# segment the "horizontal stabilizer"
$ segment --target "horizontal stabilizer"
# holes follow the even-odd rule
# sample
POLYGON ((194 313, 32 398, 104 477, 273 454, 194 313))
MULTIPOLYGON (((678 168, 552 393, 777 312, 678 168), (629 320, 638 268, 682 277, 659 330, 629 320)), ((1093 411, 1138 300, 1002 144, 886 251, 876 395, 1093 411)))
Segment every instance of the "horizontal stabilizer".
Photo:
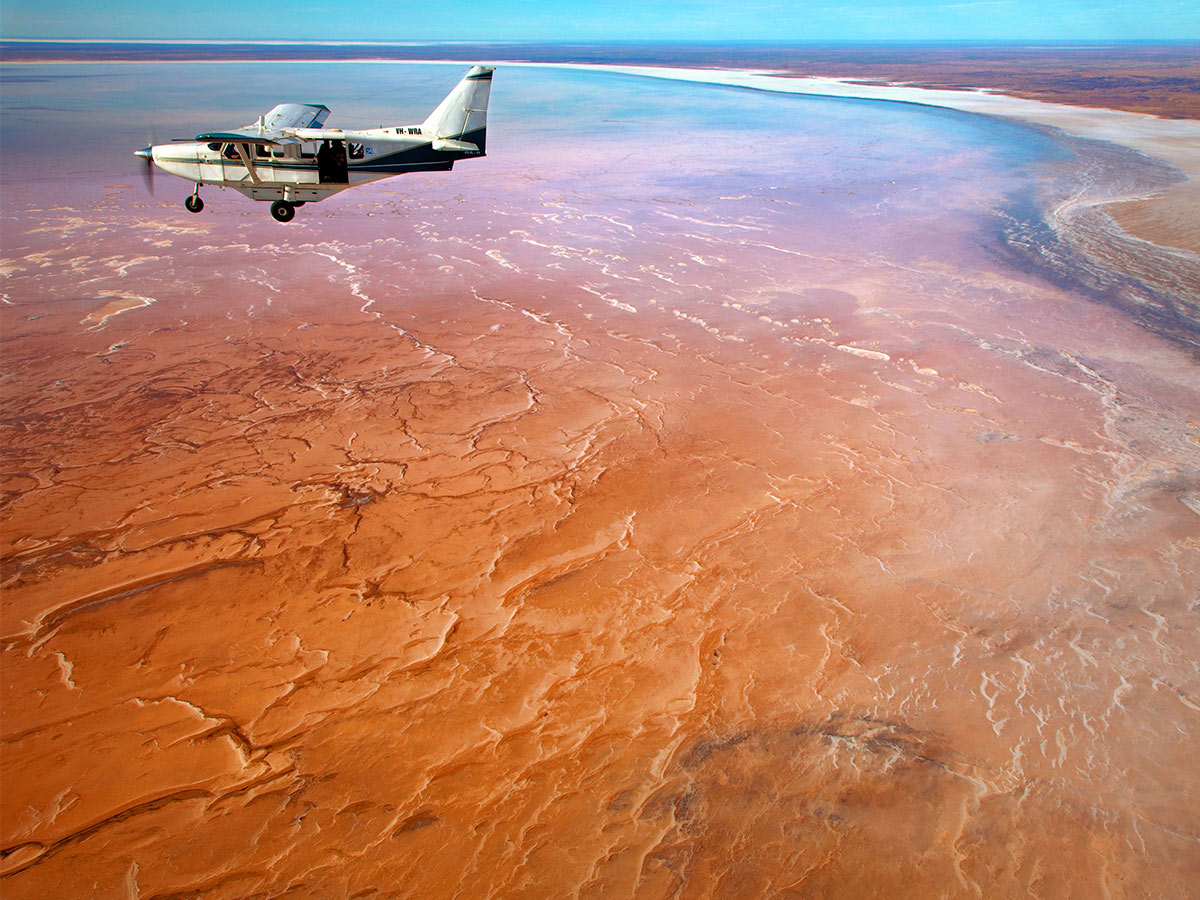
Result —
POLYGON ((458 140, 442 138, 433 141, 432 146, 434 150, 441 151, 451 151, 475 154, 483 153, 476 144, 458 140))

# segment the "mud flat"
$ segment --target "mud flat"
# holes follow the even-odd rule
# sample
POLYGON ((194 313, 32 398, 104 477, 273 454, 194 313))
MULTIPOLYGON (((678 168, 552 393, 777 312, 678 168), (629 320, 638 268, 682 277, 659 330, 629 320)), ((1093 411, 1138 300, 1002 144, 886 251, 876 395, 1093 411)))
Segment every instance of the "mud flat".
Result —
MULTIPOLYGON (((812 897, 1188 897, 1200 877, 1194 749, 1200 722, 1200 528, 1200 380, 1189 352, 1080 292, 999 262, 977 217, 994 179, 969 152, 880 181, 871 167, 835 196, 797 183, 790 156, 739 169, 745 144, 713 140, 709 119, 677 128, 699 150, 686 169, 598 126, 586 158, 549 140, 527 160, 445 181, 417 176, 310 207, 284 230, 251 204, 223 198, 198 218, 113 186, 70 201, 27 188, 8 199, 3 337, 3 892, 5 897, 812 897)), ((862 138, 819 157, 858 167, 862 138)))

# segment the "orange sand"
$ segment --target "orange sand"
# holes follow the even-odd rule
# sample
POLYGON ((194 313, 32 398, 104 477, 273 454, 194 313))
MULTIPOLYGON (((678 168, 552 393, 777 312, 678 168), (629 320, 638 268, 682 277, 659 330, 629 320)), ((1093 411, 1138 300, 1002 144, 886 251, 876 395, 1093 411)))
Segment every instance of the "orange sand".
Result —
MULTIPOLYGON (((82 290, 55 245, 10 264, 4 342, 3 895, 7 898, 674 897, 1185 897, 1200 877, 1195 831, 1200 518, 1180 500, 1197 498, 1200 392, 1189 356, 1110 310, 1046 287, 928 261, 906 268, 809 260, 730 238, 725 260, 664 250, 647 262, 541 249, 568 230, 600 227, 559 207, 527 243, 494 237, 448 201, 439 244, 420 239, 415 212, 389 221, 395 240, 345 222, 324 235, 320 207, 285 233, 250 207, 247 222, 160 216, 174 262, 139 283, 157 302, 112 316, 104 280, 82 290), (599 287, 596 262, 642 279, 599 287), (705 277, 712 291, 675 290, 671 283, 705 277)), ((86 245, 103 258, 127 238, 94 232, 86 245)))

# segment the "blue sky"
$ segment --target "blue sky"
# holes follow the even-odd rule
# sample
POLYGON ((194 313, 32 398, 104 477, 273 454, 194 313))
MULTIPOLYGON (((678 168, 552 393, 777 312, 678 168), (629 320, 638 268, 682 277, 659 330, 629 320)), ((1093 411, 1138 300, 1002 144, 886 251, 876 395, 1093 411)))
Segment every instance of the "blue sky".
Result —
POLYGON ((661 0, 649 3, 584 0, 421 0, 342 2, 335 0, 298 0, 277 4, 249 4, 241 0, 206 0, 201 4, 174 4, 159 0, 4 0, 0 5, 0 35, 7 38, 31 37, 199 39, 561 41, 620 40, 1083 40, 1200 38, 1200 0, 915 0, 792 0, 661 0))

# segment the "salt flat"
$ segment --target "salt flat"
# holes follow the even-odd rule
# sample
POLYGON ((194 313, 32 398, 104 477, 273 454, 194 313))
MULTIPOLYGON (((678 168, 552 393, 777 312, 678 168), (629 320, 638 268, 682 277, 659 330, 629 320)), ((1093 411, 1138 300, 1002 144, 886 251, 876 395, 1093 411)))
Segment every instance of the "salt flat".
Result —
MULTIPOLYGON (((1065 202, 1117 187, 1162 184, 1165 169, 1125 150, 1088 147, 1001 120, 904 105, 855 103, 580 71, 499 69, 490 157, 451 177, 411 176, 315 205, 284 227, 242 197, 213 193, 203 216, 188 215, 168 192, 153 200, 82 161, 68 178, 4 183, 3 432, 4 897, 332 897, 1185 896, 1196 877, 1197 620, 1200 384, 1190 323, 1169 313, 1187 302, 1187 258, 1142 256, 1084 216, 1050 221, 1065 202), (575 97, 569 129, 542 121, 548 98, 575 97)), ((155 79, 117 79, 116 66, 88 73, 126 85, 97 116, 128 116, 149 83, 164 106, 187 80, 209 76, 222 104, 253 103, 237 70, 203 76, 181 63, 155 79)), ((44 111, 37 127, 6 120, 6 179, 21 171, 59 121, 44 111)), ((322 67, 329 96, 361 91, 362 69, 322 67)), ((28 105, 70 79, 10 88, 28 105)), ((416 87, 445 67, 398 66, 416 87)), ((283 87, 316 68, 263 73, 283 87)))

